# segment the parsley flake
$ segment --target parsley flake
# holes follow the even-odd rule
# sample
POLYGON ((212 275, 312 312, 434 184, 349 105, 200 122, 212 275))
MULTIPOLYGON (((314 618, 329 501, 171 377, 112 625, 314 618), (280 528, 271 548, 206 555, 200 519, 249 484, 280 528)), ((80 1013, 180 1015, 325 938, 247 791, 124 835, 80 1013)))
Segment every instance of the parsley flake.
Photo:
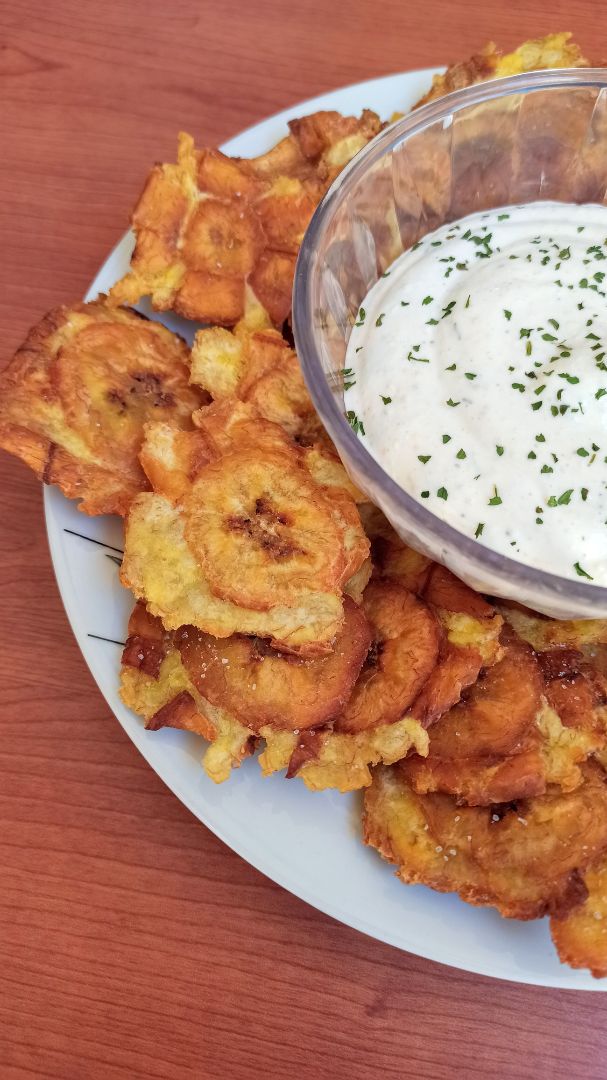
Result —
POLYGON ((589 580, 593 580, 595 579, 580 566, 579 560, 573 564, 575 569, 578 576, 583 577, 589 580))

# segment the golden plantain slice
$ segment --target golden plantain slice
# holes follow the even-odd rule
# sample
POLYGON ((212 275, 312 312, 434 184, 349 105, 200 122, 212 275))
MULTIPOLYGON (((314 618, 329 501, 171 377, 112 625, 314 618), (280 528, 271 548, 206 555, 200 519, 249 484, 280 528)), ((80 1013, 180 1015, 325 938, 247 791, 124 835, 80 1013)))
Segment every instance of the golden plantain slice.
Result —
POLYGON ((79 509, 89 514, 125 513, 133 497, 149 486, 138 460, 145 421, 161 417, 176 428, 192 428, 191 413, 209 399, 205 392, 188 386, 187 347, 182 340, 162 326, 125 309, 112 309, 102 300, 87 304, 80 303, 55 309, 33 328, 0 379, 0 445, 20 457, 44 482, 57 484, 67 497, 80 499, 79 509))
POLYGON ((408 884, 425 884, 440 892, 456 892, 470 904, 495 906, 504 917, 530 919, 549 914, 563 916, 583 902, 587 892, 581 875, 607 851, 607 791, 604 774, 598 767, 586 766, 583 784, 572 793, 552 792, 535 798, 487 808, 458 806, 454 799, 444 794, 416 795, 404 777, 402 765, 375 770, 372 784, 364 796, 364 840, 397 866, 397 876, 408 884))
POLYGON ((214 706, 200 694, 189 678, 173 640, 173 635, 165 631, 160 620, 149 614, 142 603, 137 603, 129 620, 128 637, 122 660, 120 695, 125 704, 144 719, 146 728, 154 731, 166 726, 190 731, 202 736, 211 743, 203 758, 203 765, 208 775, 217 783, 227 780, 233 767, 238 767, 244 757, 251 753, 253 744, 252 731, 223 710, 214 706))
POLYGON ((213 595, 204 568, 191 551, 184 534, 184 516, 182 510, 163 495, 143 494, 134 500, 126 520, 125 553, 121 570, 121 581, 139 598, 145 601, 149 610, 161 618, 165 627, 172 629, 191 624, 219 638, 225 638, 236 632, 271 638, 275 644, 309 655, 321 655, 331 651, 332 641, 342 625, 343 609, 340 594, 315 590, 301 590, 296 605, 275 605, 265 612, 248 609, 213 595))
POLYGON ((542 69, 589 66, 578 46, 570 41, 572 34, 561 32, 525 42, 514 51, 505 55, 498 51, 494 43, 487 44, 482 51, 465 61, 450 65, 445 73, 434 76, 430 91, 416 103, 416 108, 456 90, 487 80, 542 69))
POLYGON ((311 730, 299 733, 279 731, 269 727, 261 728, 259 734, 265 739, 266 747, 258 757, 264 776, 287 768, 287 777, 299 776, 310 790, 317 791, 333 788, 343 792, 357 790, 368 786, 372 781, 371 767, 380 762, 389 764, 402 759, 411 749, 422 756, 427 751, 428 737, 422 726, 409 716, 393 723, 379 724, 372 728, 353 733, 338 732, 329 729, 311 730))
POLYGON ((504 618, 522 639, 526 641, 538 652, 556 647, 564 647, 576 649, 607 644, 607 620, 556 620, 530 610, 512 602, 498 601, 497 606, 504 618))
POLYGON ((381 576, 394 579, 410 591, 420 595, 433 563, 432 560, 411 548, 402 541, 381 510, 369 502, 362 502, 359 510, 365 531, 371 542, 371 552, 374 565, 381 576))
POLYGON ((605 689, 596 683, 581 654, 556 650, 536 658, 522 642, 509 639, 504 658, 475 683, 466 700, 442 717, 432 729, 428 756, 423 759, 412 757, 403 764, 403 773, 418 794, 441 791, 471 805, 486 805, 544 793, 550 785, 559 785, 563 791, 573 790, 583 781, 582 763, 605 745, 605 689))
POLYGON ((201 470, 184 502, 185 537, 193 554, 203 566, 212 592, 220 598, 248 608, 263 611, 280 604, 295 606, 303 590, 337 591, 347 566, 342 533, 326 497, 307 472, 287 454, 259 447, 255 458, 246 450, 232 452, 201 470))
POLYGON ((477 648, 454 645, 448 638, 442 644, 437 665, 431 673, 411 707, 410 714, 427 727, 434 723, 459 702, 464 691, 475 684, 484 665, 481 652, 477 648))
POLYGON ((369 550, 354 503, 345 490, 318 484, 307 466, 309 458, 278 425, 261 419, 251 406, 232 401, 217 403, 196 413, 197 431, 177 434, 163 425, 148 425, 141 459, 157 492, 136 499, 127 522, 122 579, 170 629, 189 624, 220 638, 238 632, 271 638, 278 647, 317 656, 328 652, 343 620, 343 590, 362 572, 369 550))
POLYGON ((576 969, 588 968, 596 979, 607 977, 607 860, 603 859, 585 873, 584 880, 588 895, 584 903, 562 918, 552 917, 550 925, 552 938, 561 961, 576 969))
MULTIPOLYGON (((310 725, 299 723, 297 731, 279 731, 277 725, 260 727, 259 732, 266 742, 266 748, 260 756, 260 764, 265 775, 286 768, 288 777, 299 776, 311 790, 337 788, 342 791, 355 790, 371 783, 370 767, 379 762, 391 763, 401 759, 413 748, 420 756, 427 752, 428 738, 421 724, 405 712, 435 665, 438 654, 440 631, 437 621, 423 603, 396 582, 371 580, 363 595, 362 608, 367 621, 366 648, 357 654, 358 676, 351 693, 333 713, 332 723, 323 728, 315 719, 310 725)), ((348 652, 338 639, 334 652, 348 652)))
POLYGON ((344 604, 344 625, 335 639, 333 651, 323 658, 307 659, 281 654, 270 648, 262 639, 237 635, 221 641, 188 626, 178 631, 175 638, 185 668, 191 681, 207 700, 230 713, 254 732, 267 725, 274 730, 303 730, 324 724, 340 712, 349 697, 371 643, 371 633, 364 613, 347 597, 344 604))
POLYGON ((281 425, 297 442, 311 444, 326 437, 307 390, 296 354, 278 331, 271 329, 248 330, 246 326, 239 326, 233 333, 219 326, 200 330, 196 335, 191 355, 191 382, 207 390, 215 401, 234 398, 251 403, 262 417, 281 425))
POLYGON ((129 272, 111 291, 113 301, 131 303, 149 294, 156 310, 172 309, 188 318, 224 326, 234 325, 245 316, 259 320, 260 307, 274 325, 280 325, 289 314, 295 261, 304 233, 316 206, 340 169, 382 128, 378 116, 366 109, 359 119, 332 112, 321 112, 289 123, 290 134, 267 153, 251 160, 231 159, 214 149, 195 150, 193 138, 183 133, 179 135, 177 164, 154 165, 131 219, 137 238, 129 272))
POLYGON ((475 682, 483 668, 490 666, 501 656, 499 638, 503 620, 495 609, 446 570, 406 545, 400 538, 380 510, 368 503, 363 503, 358 509, 366 531, 371 540, 372 557, 378 574, 383 578, 393 580, 429 601, 444 631, 438 662, 411 707, 410 714, 427 727, 458 702, 463 692, 475 682))
POLYGON ((403 718, 434 669, 438 659, 441 636, 438 622, 426 605, 401 585, 392 581, 372 580, 363 594, 362 606, 371 627, 372 643, 366 661, 346 706, 335 722, 335 731, 354 734, 372 729, 381 724, 391 724, 403 718))

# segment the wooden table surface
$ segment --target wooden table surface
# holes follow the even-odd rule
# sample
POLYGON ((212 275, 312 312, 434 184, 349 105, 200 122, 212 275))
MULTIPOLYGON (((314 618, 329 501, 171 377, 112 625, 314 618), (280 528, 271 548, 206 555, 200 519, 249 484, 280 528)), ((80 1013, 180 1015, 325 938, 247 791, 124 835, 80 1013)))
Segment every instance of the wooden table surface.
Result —
MULTIPOLYGON (((464 974, 393 950, 323 916, 259 875, 197 822, 143 761, 101 699, 72 638, 57 591, 47 549, 39 485, 22 466, 0 455, 0 540, 4 631, 0 670, 0 1076, 107 1080, 142 1077, 240 1080, 293 1077, 297 1080, 373 1078, 597 1078, 607 1076, 607 999, 600 995, 528 988, 464 974)), ((59 302, 79 297, 122 231, 150 161, 172 159, 177 129, 185 128, 210 145, 301 99, 353 81, 465 57, 492 37, 506 48, 552 29, 572 29, 588 56, 607 57, 607 23, 594 0, 509 0, 429 0, 419 5, 400 0, 300 0, 296 5, 282 0, 52 0, 0 0, 0 311, 2 365, 40 314, 59 302)))

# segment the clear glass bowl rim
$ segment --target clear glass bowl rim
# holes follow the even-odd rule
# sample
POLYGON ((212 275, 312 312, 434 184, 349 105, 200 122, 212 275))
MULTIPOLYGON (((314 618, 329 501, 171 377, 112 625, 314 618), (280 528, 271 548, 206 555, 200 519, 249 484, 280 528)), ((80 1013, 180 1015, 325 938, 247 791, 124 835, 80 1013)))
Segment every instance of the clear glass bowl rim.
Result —
POLYGON ((449 548, 456 548, 485 574, 510 577, 520 589, 568 599, 590 610, 607 605, 607 587, 577 581, 544 571, 495 552, 460 532, 424 507, 398 485, 372 456, 350 427, 329 385, 314 338, 314 310, 312 266, 319 239, 331 220, 336 204, 352 190, 363 175, 388 153, 412 136, 466 108, 500 98, 534 91, 572 88, 607 89, 607 67, 537 71, 492 80, 456 91, 425 105, 390 125, 357 154, 335 180, 314 213, 303 240, 295 270, 292 307, 295 347, 310 395, 324 425, 344 460, 350 462, 371 488, 381 488, 392 504, 404 513, 412 524, 430 532, 449 548))

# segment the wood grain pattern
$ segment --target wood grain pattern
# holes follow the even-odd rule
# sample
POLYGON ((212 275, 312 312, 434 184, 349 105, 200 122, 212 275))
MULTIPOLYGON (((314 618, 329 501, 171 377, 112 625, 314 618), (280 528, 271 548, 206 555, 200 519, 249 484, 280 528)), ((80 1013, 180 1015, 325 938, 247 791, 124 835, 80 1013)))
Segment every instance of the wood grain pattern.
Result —
MULTIPOLYGON (((335 923, 265 880, 194 820, 141 759, 101 700, 82 661, 61 608, 47 552, 39 487, 22 466, 2 455, 0 463, 0 567, 4 620, 0 668, 0 1074, 3 1080, 39 1077, 98 1080, 148 1077, 203 1080, 410 1078, 598 1078, 606 1075, 607 1028, 604 997, 519 987, 467 975, 402 954, 335 923)), ((0 362, 5 363, 32 321, 56 302, 80 296, 121 231, 150 161, 170 158, 181 126, 211 143, 307 96, 360 79, 463 57, 492 37, 506 48, 549 29, 571 28, 592 57, 607 56, 607 23, 594 0, 510 0, 429 0, 422 6, 399 1, 256 0, 105 0, 24 0, 0 4, 0 362)))

